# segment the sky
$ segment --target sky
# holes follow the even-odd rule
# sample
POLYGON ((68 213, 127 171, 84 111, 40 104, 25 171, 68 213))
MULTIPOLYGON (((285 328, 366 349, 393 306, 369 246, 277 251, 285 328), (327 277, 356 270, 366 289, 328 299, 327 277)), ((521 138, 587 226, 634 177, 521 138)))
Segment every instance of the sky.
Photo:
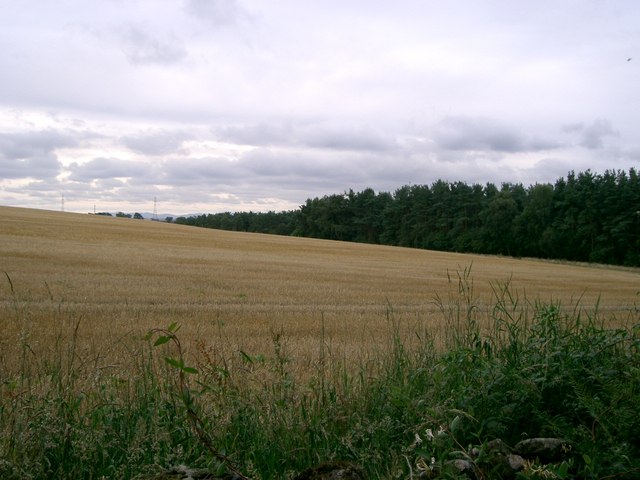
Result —
POLYGON ((392 193, 406 184, 431 184, 438 180, 472 183, 552 183, 569 172, 623 170, 640 167, 640 2, 634 0, 219 0, 0 0, 0 205, 83 212, 103 211, 162 212, 178 215, 232 211, 295 210, 309 198, 368 188, 392 193))

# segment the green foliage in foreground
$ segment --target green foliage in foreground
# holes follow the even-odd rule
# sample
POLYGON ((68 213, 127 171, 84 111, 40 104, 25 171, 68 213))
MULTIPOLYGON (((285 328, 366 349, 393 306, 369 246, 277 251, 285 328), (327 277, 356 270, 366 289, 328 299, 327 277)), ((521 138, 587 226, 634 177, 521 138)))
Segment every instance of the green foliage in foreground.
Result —
MULTIPOLYGON (((459 278, 459 295, 436 300, 448 325, 447 349, 437 351, 427 333, 419 332, 422 348, 408 348, 398 334, 390 339, 391 349, 358 368, 349 368, 326 352, 317 367, 318 375, 307 385, 297 385, 292 377, 282 335, 274 333, 272 354, 237 353, 246 373, 263 366, 272 374, 268 382, 262 374, 237 382, 233 371, 222 364, 185 365, 176 324, 153 332, 131 354, 138 365, 134 375, 102 374, 96 369, 92 388, 76 388, 87 369, 70 347, 59 348, 53 357, 26 364, 20 375, 2 375, 0 407, 0 479, 63 479, 136 478, 178 464, 223 471, 235 468, 249 478, 290 478, 305 468, 328 460, 349 460, 361 464, 372 478, 417 478, 418 474, 438 466, 445 478, 454 478, 444 462, 467 455, 472 445, 482 445, 497 437, 511 445, 524 438, 538 436, 562 437, 573 444, 573 456, 559 465, 528 465, 521 478, 638 478, 640 474, 640 334, 638 310, 631 312, 634 327, 622 329, 603 328, 598 311, 567 310, 556 304, 533 304, 516 299, 507 287, 496 287, 489 330, 479 328, 480 309, 473 299, 472 285, 466 275, 459 278)), ((494 478, 489 470, 484 478, 494 478)))

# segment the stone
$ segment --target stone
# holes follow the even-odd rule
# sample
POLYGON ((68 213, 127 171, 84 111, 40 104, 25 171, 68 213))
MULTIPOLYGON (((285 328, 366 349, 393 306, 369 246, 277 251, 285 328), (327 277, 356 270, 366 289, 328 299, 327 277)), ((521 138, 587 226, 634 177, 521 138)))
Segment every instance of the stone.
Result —
POLYGON ((362 468, 358 465, 348 462, 328 462, 312 468, 305 470, 297 476, 296 476, 294 480, 366 480, 366 477, 362 468))
POLYGON ((241 477, 235 474, 226 474, 222 476, 216 476, 207 469, 196 468, 192 468, 185 465, 179 465, 177 466, 171 467, 161 473, 149 476, 141 477, 142 479, 149 480, 241 480, 241 477))
POLYGON ((524 458, 522 456, 515 454, 508 454, 507 457, 506 457, 510 468, 515 472, 517 472, 523 470, 526 462, 524 458))
POLYGON ((486 445, 486 453, 494 455, 500 455, 505 456, 511 452, 510 448, 499 438, 489 441, 486 445))
POLYGON ((452 464, 459 473, 464 475, 471 479, 477 478, 476 475, 475 468, 474 464, 470 461, 465 459, 457 459, 450 462, 451 466, 452 464))
POLYGON ((533 460, 537 458, 542 464, 557 462, 565 459, 571 450, 571 444, 563 439, 553 438, 530 438, 519 442, 515 445, 514 452, 527 459, 533 460))
POLYGON ((478 468, 485 474, 481 477, 488 478, 513 479, 516 477, 516 473, 524 468, 525 460, 520 456, 512 453, 508 445, 500 439, 496 439, 487 443, 479 452, 477 460, 478 468))

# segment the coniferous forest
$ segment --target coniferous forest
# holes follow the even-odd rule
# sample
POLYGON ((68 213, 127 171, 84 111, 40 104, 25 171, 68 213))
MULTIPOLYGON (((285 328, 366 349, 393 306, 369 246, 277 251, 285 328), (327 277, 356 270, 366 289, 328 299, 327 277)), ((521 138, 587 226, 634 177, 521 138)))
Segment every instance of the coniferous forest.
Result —
POLYGON ((521 184, 504 183, 499 187, 491 183, 483 185, 439 180, 431 185, 405 185, 393 192, 376 192, 370 188, 309 199, 297 210, 261 213, 253 212, 221 213, 177 218, 176 223, 219 229, 277 234, 401 246, 445 251, 492 254, 640 266, 640 178, 634 168, 627 171, 606 171, 599 175, 588 170, 577 174, 573 172, 551 184, 537 184, 526 187, 521 184))

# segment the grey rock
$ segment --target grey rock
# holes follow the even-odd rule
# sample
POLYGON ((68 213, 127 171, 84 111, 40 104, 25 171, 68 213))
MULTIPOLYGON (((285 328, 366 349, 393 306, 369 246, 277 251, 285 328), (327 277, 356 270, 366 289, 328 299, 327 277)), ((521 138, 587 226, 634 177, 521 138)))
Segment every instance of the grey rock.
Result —
POLYGON ((563 439, 553 438, 531 438, 518 442, 514 448, 514 452, 527 459, 537 459, 542 463, 551 463, 559 461, 567 457, 571 449, 571 444, 563 439))
POLYGON ((476 479, 475 465, 471 461, 464 459, 457 459, 450 462, 460 474, 463 474, 472 479, 476 479))
POLYGON ((500 439, 496 439, 489 442, 480 450, 477 460, 478 467, 483 473, 482 478, 515 479, 516 473, 524 468, 525 461, 521 456, 511 453, 510 447, 500 439))
POLYGON ((509 447, 499 438, 489 441, 486 446, 486 451, 493 455, 500 455, 507 456, 511 451, 509 447))
POLYGON ((515 454, 508 454, 507 457, 506 457, 510 468, 515 472, 517 472, 523 470, 525 465, 525 459, 519 455, 515 454))
POLYGON ((207 469, 196 468, 192 468, 185 465, 178 465, 167 469, 163 472, 158 474, 148 476, 140 477, 140 480, 220 480, 241 480, 241 477, 235 474, 226 474, 221 477, 215 475, 207 469))
POLYGON ((348 462, 329 462, 306 470, 296 476, 294 480, 366 480, 366 477, 362 468, 358 465, 348 462))

